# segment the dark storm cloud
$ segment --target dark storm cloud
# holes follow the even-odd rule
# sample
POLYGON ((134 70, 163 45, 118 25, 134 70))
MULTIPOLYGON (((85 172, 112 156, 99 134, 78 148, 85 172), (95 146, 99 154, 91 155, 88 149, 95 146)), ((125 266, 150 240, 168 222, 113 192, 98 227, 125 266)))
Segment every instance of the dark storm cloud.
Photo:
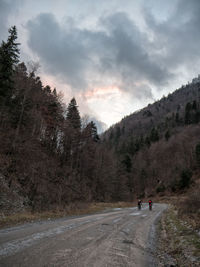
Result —
MULTIPOLYGON (((73 88, 78 90, 87 88, 88 80, 95 79, 95 75, 100 73, 106 77, 119 79, 121 89, 129 91, 136 95, 142 96, 142 93, 137 94, 135 92, 138 88, 134 87, 134 83, 142 79, 149 81, 155 84, 162 84, 170 78, 171 74, 151 57, 146 50, 149 41, 145 34, 141 33, 126 13, 118 13, 99 19, 100 30, 92 30, 80 29, 72 20, 64 27, 57 22, 52 14, 41 14, 34 19, 28 22, 27 27, 29 31, 29 46, 41 59, 48 69, 51 74, 58 75, 66 82, 70 84, 73 88)), ((145 86, 144 91, 144 96, 151 96, 151 92, 145 86)), ((140 91, 142 92, 142 88, 140 85, 140 91)))

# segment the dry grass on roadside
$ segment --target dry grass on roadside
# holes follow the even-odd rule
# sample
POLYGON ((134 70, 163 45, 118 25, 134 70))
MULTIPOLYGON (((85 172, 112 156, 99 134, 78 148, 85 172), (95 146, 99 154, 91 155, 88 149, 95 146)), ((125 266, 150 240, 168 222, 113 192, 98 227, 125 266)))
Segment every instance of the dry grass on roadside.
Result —
POLYGON ((200 186, 198 186, 185 197, 185 199, 183 199, 177 203, 178 213, 179 217, 188 221, 192 224, 193 228, 200 230, 200 193, 199 195, 200 190, 200 186))
POLYGON ((200 257, 200 243, 198 234, 188 222, 183 220, 179 218, 178 213, 174 206, 170 205, 168 209, 163 216, 161 220, 161 232, 159 244, 160 254, 161 258, 166 257, 166 255, 170 256, 174 261, 174 266, 199 266, 198 264, 200 257))
POLYGON ((67 216, 90 214, 102 211, 107 209, 118 208, 131 207, 135 205, 135 203, 131 202, 117 202, 115 203, 72 203, 63 208, 59 208, 57 207, 48 211, 38 212, 32 212, 28 211, 20 213, 16 213, 8 216, 1 214, 0 219, 0 228, 4 227, 9 226, 21 224, 23 223, 36 221, 41 220, 59 218, 67 216))

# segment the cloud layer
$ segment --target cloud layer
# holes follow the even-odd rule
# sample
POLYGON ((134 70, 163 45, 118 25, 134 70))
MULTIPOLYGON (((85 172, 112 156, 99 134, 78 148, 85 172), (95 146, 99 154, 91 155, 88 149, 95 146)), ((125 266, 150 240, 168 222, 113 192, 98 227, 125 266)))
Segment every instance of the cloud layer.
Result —
POLYGON ((157 58, 164 61, 164 65, 168 68, 175 69, 181 65, 189 71, 192 65, 197 64, 199 65, 199 59, 198 55, 199 51, 200 39, 199 29, 200 25, 200 0, 193 0, 189 1, 185 0, 181 0, 174 11, 167 20, 161 23, 158 23, 153 15, 147 11, 145 13, 145 19, 150 31, 152 31, 154 38, 154 42, 157 46, 157 50, 163 53, 157 58))
POLYGON ((8 0, 0 0, 0 35, 0 41, 6 38, 7 37, 8 27, 12 26, 13 25, 9 25, 9 17, 18 12, 18 8, 23 2, 23 0, 14 1, 8 0))
POLYGON ((47 71, 52 75, 56 75, 76 91, 86 90, 95 86, 116 85, 123 91, 127 91, 133 96, 138 99, 146 98, 153 99, 151 88, 153 86, 157 87, 166 86, 175 78, 175 74, 181 69, 189 69, 193 66, 199 66, 199 59, 197 59, 200 41, 199 29, 200 23, 200 2, 197 0, 188 1, 184 0, 179 2, 173 13, 169 15, 165 21, 160 21, 155 17, 151 11, 143 6, 143 14, 146 25, 146 31, 141 32, 139 28, 126 12, 121 12, 111 13, 105 16, 100 13, 96 27, 89 28, 79 27, 79 21, 69 18, 62 25, 57 21, 53 14, 49 13, 43 13, 28 22, 27 27, 29 34, 29 46, 39 57, 45 65, 47 71))
POLYGON ((72 87, 77 90, 83 90, 89 87, 99 85, 104 86, 112 82, 123 90, 128 91, 137 97, 151 97, 151 90, 149 86, 141 86, 141 80, 145 84, 148 82, 158 85, 163 84, 171 78, 172 74, 151 56, 148 51, 149 41, 146 34, 140 32, 128 15, 122 12, 99 18, 99 30, 91 30, 79 28, 72 19, 64 25, 60 25, 52 14, 40 14, 34 19, 28 22, 27 27, 29 31, 29 46, 39 57, 44 62, 47 69, 52 75, 57 75, 72 87), (140 81, 140 87, 136 86, 140 81), (139 88, 140 92, 136 92, 139 88))
MULTIPOLYGON (((30 0, 26 5, 20 7, 25 13, 27 8, 29 20, 26 24, 28 44, 33 54, 37 56, 43 69, 43 74, 58 81, 71 90, 72 96, 78 96, 83 99, 86 104, 90 102, 93 108, 97 99, 99 104, 101 99, 108 105, 108 101, 104 99, 108 95, 116 101, 116 108, 126 101, 117 102, 122 98, 129 99, 127 114, 134 110, 132 103, 139 108, 186 82, 198 74, 200 67, 200 59, 198 55, 200 44, 199 28, 200 24, 200 0, 175 0, 163 1, 145 0, 137 1, 127 0, 126 5, 122 5, 122 0, 116 0, 86 1, 81 0, 73 1, 61 1, 63 9, 52 0, 44 1, 42 5, 36 3, 31 14, 30 6, 34 0, 30 0), (110 88, 116 88, 113 92, 110 88)), ((23 3, 23 0, 16 1, 2 0, 0 4, 0 22, 2 26, 0 30, 0 36, 4 33, 8 23, 8 19, 19 7, 19 3, 23 3)))

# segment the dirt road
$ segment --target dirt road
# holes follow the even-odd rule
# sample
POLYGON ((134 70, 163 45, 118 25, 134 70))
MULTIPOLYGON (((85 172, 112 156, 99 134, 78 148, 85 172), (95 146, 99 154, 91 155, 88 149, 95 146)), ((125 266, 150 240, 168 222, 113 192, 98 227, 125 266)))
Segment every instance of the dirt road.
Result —
POLYGON ((154 237, 154 225, 156 220, 166 207, 164 204, 154 204, 152 211, 149 211, 146 203, 140 212, 136 207, 121 209, 115 209, 102 213, 78 217, 61 219, 52 221, 49 220, 0 230, 0 266, 52 266, 87 267, 138 266, 158 266, 155 262, 154 254, 149 245, 154 237))

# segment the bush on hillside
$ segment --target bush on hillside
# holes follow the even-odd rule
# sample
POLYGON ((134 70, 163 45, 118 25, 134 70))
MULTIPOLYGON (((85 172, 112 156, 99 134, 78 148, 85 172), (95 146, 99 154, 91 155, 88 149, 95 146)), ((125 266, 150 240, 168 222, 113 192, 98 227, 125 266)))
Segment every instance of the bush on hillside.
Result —
POLYGON ((158 193, 163 192, 167 189, 166 188, 164 184, 160 184, 156 189, 157 194, 158 193))
POLYGON ((190 169, 184 169, 181 173, 181 180, 180 178, 179 183, 178 185, 179 189, 184 189, 189 187, 191 182, 192 172, 190 169))

